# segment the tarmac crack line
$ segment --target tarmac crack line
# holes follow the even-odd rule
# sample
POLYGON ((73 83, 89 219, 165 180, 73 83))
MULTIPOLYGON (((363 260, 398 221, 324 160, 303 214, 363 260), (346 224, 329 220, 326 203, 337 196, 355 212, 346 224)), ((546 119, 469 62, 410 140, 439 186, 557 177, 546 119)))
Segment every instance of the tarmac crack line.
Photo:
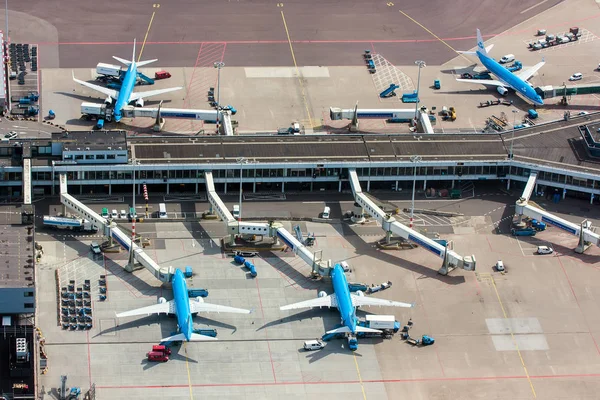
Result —
MULTIPOLYGON (((517 342, 514 335, 512 327, 510 329, 510 335, 517 351, 520 360, 534 397, 534 398, 538 398, 537 397, 531 378, 529 374, 517 342)), ((495 293, 499 302, 503 315, 505 320, 508 320, 508 316, 505 309, 499 294, 494 278, 490 275, 490 280, 494 288, 495 293)))
POLYGON ((566 278, 577 305, 580 311, 587 326, 590 335, 598 353, 600 354, 600 349, 591 331, 591 329, 583 311, 581 308, 577 295, 575 293, 574 289, 562 262, 561 257, 559 254, 556 258, 558 259, 559 263, 564 274, 566 278))
MULTIPOLYGON (((273 360, 270 346, 267 329, 265 326, 265 336, 269 354, 270 361, 272 369, 273 377, 275 383, 277 383, 277 381, 273 360)), ((263 310, 262 299, 260 294, 260 290, 258 282, 258 278, 254 278, 257 290, 262 317, 263 321, 265 320, 264 309, 263 310)))

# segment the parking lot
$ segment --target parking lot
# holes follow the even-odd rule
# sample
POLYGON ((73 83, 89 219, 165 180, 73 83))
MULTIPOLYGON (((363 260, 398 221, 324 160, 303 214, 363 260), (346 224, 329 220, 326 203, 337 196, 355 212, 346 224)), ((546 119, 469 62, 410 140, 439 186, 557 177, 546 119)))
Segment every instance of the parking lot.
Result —
POLYGON ((9 49, 11 60, 11 69, 12 75, 9 81, 12 107, 11 112, 14 118, 35 117, 37 120, 37 115, 25 114, 19 114, 29 107, 37 107, 41 103, 41 99, 29 102, 19 101, 19 99, 27 98, 29 93, 39 93, 40 86, 38 79, 38 49, 37 45, 24 44, 20 43, 11 43, 9 49))

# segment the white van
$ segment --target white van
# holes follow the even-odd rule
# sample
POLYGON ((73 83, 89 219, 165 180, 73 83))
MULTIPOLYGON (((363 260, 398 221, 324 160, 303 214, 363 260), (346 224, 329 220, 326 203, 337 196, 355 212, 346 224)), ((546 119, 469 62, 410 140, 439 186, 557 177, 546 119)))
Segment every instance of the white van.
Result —
POLYGON ((511 62, 515 60, 515 58, 514 54, 507 54, 501 58, 499 62, 502 63, 506 63, 511 62))
POLYGON ((310 341, 305 341, 303 346, 306 351, 317 350, 321 349, 325 347, 326 343, 320 340, 308 340, 310 341))
POLYGON ((322 214, 322 218, 327 219, 330 217, 330 207, 325 207, 322 214))
POLYGON ((239 205, 233 205, 232 216, 237 220, 239 219, 240 215, 239 205))
POLYGON ((165 218, 169 217, 167 215, 166 207, 165 203, 160 203, 159 206, 159 218, 165 218))

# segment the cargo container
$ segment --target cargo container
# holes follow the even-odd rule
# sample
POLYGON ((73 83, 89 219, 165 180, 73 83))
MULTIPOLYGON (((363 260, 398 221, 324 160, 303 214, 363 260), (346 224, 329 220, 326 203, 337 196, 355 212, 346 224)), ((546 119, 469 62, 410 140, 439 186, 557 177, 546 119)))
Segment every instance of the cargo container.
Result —
POLYGON ((101 75, 115 77, 119 77, 121 73, 121 67, 117 65, 114 65, 102 63, 98 63, 96 68, 96 72, 101 75))

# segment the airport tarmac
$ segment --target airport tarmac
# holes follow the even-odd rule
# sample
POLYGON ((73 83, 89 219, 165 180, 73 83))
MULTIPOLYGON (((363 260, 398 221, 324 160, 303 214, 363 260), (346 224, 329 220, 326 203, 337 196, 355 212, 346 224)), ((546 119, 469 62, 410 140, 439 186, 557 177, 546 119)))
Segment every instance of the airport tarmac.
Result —
MULTIPOLYGON (((593 277, 600 258, 600 250, 591 247, 583 256, 572 252, 577 239, 551 228, 531 238, 516 239, 494 229, 511 217, 515 197, 489 192, 476 192, 473 199, 438 203, 420 199, 417 208, 469 209, 476 222, 471 230, 457 228, 441 237, 453 240, 457 253, 477 256, 477 272, 453 271, 447 278, 436 274, 441 261, 423 250, 378 251, 373 244, 384 232, 369 225, 352 226, 335 218, 331 224, 302 222, 302 230, 316 234, 315 250, 323 250, 323 259, 347 260, 352 269, 348 280, 370 284, 392 280, 392 287, 373 296, 416 303, 415 309, 365 309, 375 314, 394 314, 403 325, 411 317, 415 324, 410 334, 417 337, 425 333, 437 339, 432 347, 415 348, 403 342, 397 334, 392 340, 360 340, 358 352, 351 353, 341 341, 330 342, 324 350, 308 353, 301 352, 302 341, 316 338, 340 321, 337 312, 325 310, 280 312, 278 306, 312 298, 321 290, 331 291, 327 283, 308 280, 309 266, 289 252, 267 253, 255 259, 259 278, 253 279, 221 253, 216 241, 225 233, 222 222, 194 222, 139 223, 137 231, 152 238, 147 252, 161 265, 183 268, 191 264, 195 273, 189 286, 209 289, 208 302, 254 309, 250 316, 230 314, 200 315, 195 320, 197 327, 217 328, 219 342, 184 344, 167 364, 148 364, 143 360, 150 347, 175 329, 175 319, 155 316, 115 320, 114 313, 155 303, 159 297, 172 295, 147 270, 125 273, 126 253, 108 254, 94 260, 88 250, 92 237, 38 234, 37 239, 44 247, 44 256, 38 267, 38 324, 45 334, 50 370, 40 381, 48 394, 58 386, 60 375, 68 374, 68 385, 86 388, 95 383, 98 398, 174 398, 219 395, 228 398, 276 398, 283 393, 293 398, 325 396, 336 398, 472 398, 509 394, 513 398, 592 398, 597 389, 600 363, 598 307, 593 295, 598 289, 593 277), (94 326, 88 333, 64 331, 58 327, 54 275, 57 268, 62 279, 92 280, 101 274, 108 275, 108 301, 93 303, 94 326), (545 256, 533 255, 538 245, 552 244, 556 254, 545 256), (503 275, 492 269, 497 259, 503 259, 507 272, 503 275)), ((571 199, 555 204, 537 200, 540 205, 574 222, 588 216, 596 223, 599 215, 583 201, 571 199)), ((243 207, 249 213, 285 206, 286 202, 248 203, 243 207)), ((323 207, 313 201, 292 202, 286 204, 295 210, 323 207)))
MULTIPOLYGON (((403 104, 398 96, 388 99, 380 99, 378 94, 393 82, 399 84, 398 94, 411 92, 416 88, 418 71, 413 59, 395 63, 395 50, 381 43, 371 47, 379 72, 369 75, 362 56, 365 46, 357 46, 352 50, 358 66, 330 66, 319 62, 307 67, 275 66, 244 67, 230 66, 226 58, 230 47, 222 43, 207 43, 198 51, 194 49, 195 67, 170 67, 172 78, 155 84, 151 89, 178 86, 185 89, 146 101, 146 107, 156 106, 162 98, 164 107, 196 109, 210 109, 207 99, 208 89, 217 87, 217 71, 212 65, 214 61, 225 61, 226 67, 221 70, 220 91, 221 104, 232 104, 239 112, 232 118, 238 122, 237 133, 242 134, 270 132, 287 127, 294 121, 299 121, 307 133, 344 133, 349 121, 331 121, 329 107, 352 109, 357 102, 360 108, 413 109, 415 104, 403 104)), ((576 72, 583 72, 584 79, 575 83, 580 85, 600 83, 596 60, 590 60, 589 55, 600 51, 594 6, 584 1, 573 0, 563 3, 485 42, 495 46, 491 53, 496 59, 510 52, 528 68, 544 58, 547 63, 531 81, 534 86, 560 85, 576 72), (525 44, 535 39, 534 34, 539 26, 556 33, 567 31, 575 22, 585 35, 577 42, 531 52, 525 44), (586 14, 593 16, 587 19, 580 18, 586 14)), ((421 105, 438 115, 433 128, 439 132, 481 132, 487 118, 493 115, 506 121, 506 130, 510 130, 513 123, 519 124, 532 106, 513 93, 503 98, 492 88, 454 81, 462 73, 482 70, 477 58, 472 56, 458 56, 440 66, 431 61, 427 54, 419 54, 429 65, 421 70, 421 105), (456 121, 443 121, 439 113, 443 106, 455 106, 458 117, 456 121), (511 106, 499 105, 479 109, 479 103, 500 98, 514 102, 511 106), (434 79, 441 79, 441 90, 433 89, 434 79)), ((79 120, 81 101, 101 102, 104 97, 71 81, 71 70, 44 68, 42 72, 42 116, 51 108, 57 112, 55 123, 71 130, 93 128, 94 122, 79 120)), ((546 104, 536 108, 539 114, 538 124, 563 118, 565 109, 573 113, 597 110, 599 95, 572 96, 568 107, 558 105, 560 98, 545 99, 546 104)), ((215 134, 215 125, 197 121, 168 120, 160 135, 171 134, 215 134)), ((392 124, 382 120, 360 120, 360 132, 409 132, 408 124, 392 124)), ((152 134, 153 120, 137 118, 117 125, 105 124, 108 129, 125 129, 137 134, 152 134)), ((167 65, 170 51, 158 56, 158 66, 141 70, 150 76, 167 65)), ((79 78, 89 80, 96 78, 94 68, 74 69, 79 78)), ((468 50, 474 48, 475 38, 456 44, 456 50, 468 50)), ((128 51, 116 45, 112 47, 112 54, 128 58, 128 51)), ((110 62, 109 55, 103 58, 98 55, 97 62, 110 62)), ((422 49, 431 49, 431 43, 419 43, 422 49)), ((151 90, 139 86, 138 91, 151 90)), ((178 47, 177 52, 185 51, 178 47)))

